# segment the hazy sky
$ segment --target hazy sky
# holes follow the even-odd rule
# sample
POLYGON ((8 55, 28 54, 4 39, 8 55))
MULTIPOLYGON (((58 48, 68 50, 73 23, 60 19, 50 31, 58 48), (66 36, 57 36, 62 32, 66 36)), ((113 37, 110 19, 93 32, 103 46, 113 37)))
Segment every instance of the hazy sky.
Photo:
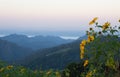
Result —
POLYGON ((95 17, 99 17, 99 21, 102 23, 103 22, 109 21, 115 24, 120 17, 120 0, 0 0, 0 33, 39 33, 46 33, 50 34, 50 32, 54 34, 55 32, 61 34, 75 34, 78 32, 82 32, 88 28, 88 24, 91 19, 95 17), (64 33, 59 33, 62 32, 64 33))

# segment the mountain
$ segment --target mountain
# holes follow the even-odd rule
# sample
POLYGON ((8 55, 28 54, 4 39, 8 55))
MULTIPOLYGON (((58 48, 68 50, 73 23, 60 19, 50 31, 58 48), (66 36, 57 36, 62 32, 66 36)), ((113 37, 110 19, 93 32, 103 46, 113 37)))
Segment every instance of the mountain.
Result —
POLYGON ((80 40, 87 39, 87 35, 85 35, 83 36, 78 38, 77 40, 80 40))
POLYGON ((33 51, 30 49, 19 46, 14 43, 13 43, 3 40, 0 39, 0 60, 2 60, 9 63, 13 63, 24 58, 32 53, 33 51))
POLYGON ((40 36, 30 37, 30 38, 25 35, 12 34, 4 37, 1 37, 1 39, 6 40, 10 42, 12 42, 18 44, 20 46, 28 48, 32 48, 34 50, 43 49, 44 48, 48 48, 56 46, 67 43, 74 41, 72 40, 66 40, 59 37, 53 36, 40 36))
POLYGON ((68 64, 72 62, 80 62, 80 58, 79 56, 80 52, 79 45, 81 41, 82 40, 78 40, 76 41, 75 41, 71 43, 65 44, 51 48, 49 48, 41 50, 36 51, 36 53, 29 56, 24 59, 22 64, 27 67, 29 67, 33 69, 41 69, 39 68, 46 69, 51 69, 49 68, 56 69, 62 69, 68 64))

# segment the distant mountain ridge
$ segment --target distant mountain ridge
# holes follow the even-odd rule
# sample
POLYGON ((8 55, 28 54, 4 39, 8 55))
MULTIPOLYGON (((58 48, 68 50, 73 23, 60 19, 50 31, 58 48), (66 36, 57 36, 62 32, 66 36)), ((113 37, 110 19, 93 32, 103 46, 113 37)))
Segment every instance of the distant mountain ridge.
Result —
POLYGON ((20 46, 28 48, 32 48, 34 50, 40 49, 53 47, 59 45, 67 43, 74 41, 69 39, 68 40, 60 38, 61 37, 53 36, 39 36, 41 35, 33 37, 28 37, 25 35, 12 34, 7 36, 1 37, 0 38, 0 39, 10 41, 8 42, 12 42, 18 44, 20 46))
POLYGON ((41 50, 37 50, 36 53, 33 54, 27 57, 22 61, 22 65, 23 65, 30 68, 35 69, 41 69, 39 68, 46 69, 51 69, 49 68, 56 69, 62 69, 68 64, 72 62, 80 62, 80 58, 79 56, 80 52, 79 45, 81 41, 82 40, 76 40, 76 41, 66 44, 64 44, 54 47, 41 50))
POLYGON ((32 53, 33 51, 30 49, 19 46, 17 44, 3 40, 0 39, 0 60, 2 60, 9 63, 13 63, 24 58, 32 53))
POLYGON ((80 60, 79 56, 80 48, 79 50, 79 45, 82 39, 86 38, 86 36, 78 38, 79 39, 72 41, 74 40, 70 40, 70 41, 66 43, 66 40, 62 39, 61 41, 61 38, 53 36, 40 36, 32 37, 30 38, 25 35, 20 35, 15 34, 7 36, 1 38, 2 40, 0 41, 1 49, 8 49, 6 50, 0 50, 0 54, 1 54, 0 57, 3 57, 1 58, 0 59, 7 61, 11 63, 12 62, 18 62, 16 63, 21 64, 27 67, 29 67, 35 69, 35 68, 38 69, 41 67, 43 68, 41 69, 51 69, 49 68, 57 69, 61 69, 63 68, 68 64, 72 62, 79 62, 80 60), (25 44, 25 46, 28 44, 28 46, 31 42, 32 47, 34 43, 35 43, 39 44, 39 42, 42 42, 37 46, 40 46, 44 44, 44 42, 49 42, 51 44, 55 44, 51 42, 62 42, 62 44, 56 45, 54 47, 48 48, 43 48, 45 49, 40 48, 37 50, 33 50, 32 52, 32 49, 28 49, 31 47, 26 47, 22 46, 25 44), (11 44, 6 47, 5 48, 6 43, 3 43, 3 45, 1 45, 2 43, 2 41, 7 42, 9 44, 11 44), (20 47, 19 43, 22 44, 20 47), (6 54, 7 54, 8 57, 6 57, 6 54), (17 43, 13 43, 15 42, 17 41, 17 43), (54 37, 55 39, 52 38, 54 37), (45 40, 46 40, 48 41, 44 41, 45 40), (4 54, 1 53, 3 53, 4 51, 4 54), (25 54, 23 53, 26 52, 25 54), (38 41, 39 39, 40 41, 38 41), (5 53, 6 51, 7 53, 5 53))

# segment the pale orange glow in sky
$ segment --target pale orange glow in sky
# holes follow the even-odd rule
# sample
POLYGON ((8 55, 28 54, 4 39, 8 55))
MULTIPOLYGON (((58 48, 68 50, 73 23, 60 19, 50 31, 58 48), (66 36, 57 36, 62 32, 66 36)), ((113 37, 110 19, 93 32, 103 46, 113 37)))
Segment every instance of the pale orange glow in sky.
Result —
POLYGON ((99 17, 102 21, 106 20, 111 21, 114 23, 114 21, 120 18, 120 0, 0 0, 0 28, 3 30, 14 30, 19 28, 19 30, 24 30, 41 31, 39 30, 45 31, 49 30, 50 31, 76 31, 86 29, 89 21, 94 17, 99 17), (67 30, 65 29, 69 27, 69 29, 67 30), (86 26, 82 26, 85 25, 87 25, 86 26))
POLYGON ((31 16, 32 14, 33 18, 35 16, 58 16, 62 17, 60 16, 66 16, 67 14, 67 16, 76 14, 81 16, 92 15, 114 15, 116 16, 120 14, 120 0, 0 0, 0 15, 17 15, 18 17, 25 16, 31 16))

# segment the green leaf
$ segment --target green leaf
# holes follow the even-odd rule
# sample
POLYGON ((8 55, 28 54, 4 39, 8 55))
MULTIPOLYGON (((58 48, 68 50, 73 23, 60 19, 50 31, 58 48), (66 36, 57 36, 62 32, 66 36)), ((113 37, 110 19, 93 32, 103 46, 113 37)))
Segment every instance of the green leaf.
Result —
POLYGON ((108 31, 104 30, 101 32, 105 33, 108 31))
POLYGON ((116 30, 111 30, 110 32, 113 34, 116 32, 119 32, 116 30))
POLYGON ((100 25, 96 26, 102 28, 102 26, 100 25))

